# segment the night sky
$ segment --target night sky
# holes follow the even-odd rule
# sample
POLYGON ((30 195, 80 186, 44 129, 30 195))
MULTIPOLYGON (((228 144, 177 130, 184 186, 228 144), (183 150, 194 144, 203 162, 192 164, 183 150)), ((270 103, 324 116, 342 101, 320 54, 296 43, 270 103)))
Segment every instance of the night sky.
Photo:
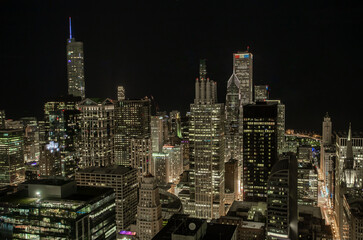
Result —
POLYGON ((73 38, 84 43, 86 97, 108 97, 116 99, 116 85, 125 85, 127 98, 137 98, 153 95, 161 110, 175 110, 187 111, 194 98, 194 83, 198 73, 199 58, 206 58, 209 77, 218 82, 219 101, 224 103, 227 81, 232 72, 232 53, 249 47, 254 56, 254 84, 270 84, 272 98, 282 100, 286 105, 286 128, 320 131, 322 119, 326 112, 330 112, 335 130, 346 130, 350 121, 354 130, 362 130, 363 42, 362 1, 300 1, 273 1, 269 0, 233 1, 186 1, 182 0, 148 1, 16 1, 2 1, 0 10, 1 28, 0 60, 1 76, 0 108, 5 109, 8 118, 18 118, 24 116, 41 116, 44 103, 48 98, 67 94, 66 61, 66 40, 68 36, 68 16, 72 17, 73 38))

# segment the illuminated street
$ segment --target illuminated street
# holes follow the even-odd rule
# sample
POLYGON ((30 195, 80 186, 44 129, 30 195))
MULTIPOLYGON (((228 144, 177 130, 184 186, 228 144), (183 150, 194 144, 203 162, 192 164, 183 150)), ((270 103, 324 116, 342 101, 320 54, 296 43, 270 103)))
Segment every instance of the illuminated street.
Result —
POLYGON ((317 168, 319 177, 319 189, 318 202, 318 206, 321 208, 323 216, 326 221, 326 224, 331 226, 334 240, 340 240, 339 232, 338 231, 336 221, 332 207, 332 203, 328 196, 328 194, 326 191, 326 186, 323 179, 323 175, 320 169, 321 168, 317 168))

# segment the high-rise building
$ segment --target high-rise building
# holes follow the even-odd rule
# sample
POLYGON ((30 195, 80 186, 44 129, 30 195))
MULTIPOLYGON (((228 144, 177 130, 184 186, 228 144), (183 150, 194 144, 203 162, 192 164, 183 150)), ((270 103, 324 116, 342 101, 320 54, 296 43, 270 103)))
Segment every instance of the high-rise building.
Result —
POLYGON ((138 230, 137 234, 140 240, 150 240, 159 232, 162 227, 162 223, 161 206, 160 201, 159 190, 156 184, 153 176, 149 172, 142 177, 142 179, 139 191, 139 202, 137 208, 137 226, 138 230))
POLYGON ((267 193, 267 180, 270 175, 272 166, 277 162, 277 133, 278 105, 275 103, 260 102, 255 104, 245 105, 243 108, 243 197, 244 201, 266 201, 267 193))
POLYGON ((255 85, 254 88, 254 100, 255 102, 268 100, 269 98, 269 86, 267 85, 255 85))
POLYGON ((195 217, 211 219, 224 215, 224 108, 223 104, 216 102, 216 83, 208 79, 197 79, 195 85, 195 97, 194 104, 191 103, 189 135, 190 157, 189 161, 190 165, 190 180, 191 178, 190 195, 191 203, 195 204, 195 217))
POLYGON ((69 27, 70 35, 68 40, 67 38, 67 47, 66 45, 67 53, 67 64, 68 86, 68 94, 79 97, 85 98, 85 90, 84 67, 84 61, 83 46, 83 42, 77 41, 73 38, 72 33, 71 22, 71 18, 69 18, 69 27))
POLYGON ((266 235, 268 240, 298 240, 298 218, 297 195, 297 162, 296 157, 292 152, 291 154, 286 155, 273 166, 268 180, 267 189, 267 218, 266 235))
POLYGON ((242 169, 242 149, 243 145, 242 143, 243 139, 242 120, 242 106, 241 102, 240 81, 234 73, 228 80, 227 87, 226 103, 225 112, 226 116, 225 127, 225 161, 228 161, 230 159, 236 159, 238 162, 237 172, 238 176, 238 187, 236 190, 236 194, 241 195, 242 169))
POLYGON ((51 142, 50 143, 45 145, 41 151, 39 162, 39 173, 42 177, 45 176, 62 176, 62 157, 57 143, 51 142))
POLYGON ((327 112, 324 118, 322 129, 322 144, 325 145, 331 145, 332 143, 332 124, 331 119, 328 114, 327 112))
POLYGON ((26 182, 27 189, 21 190, 15 193, 0 198, 0 220, 2 223, 0 226, 0 239, 7 239, 103 239, 108 240, 115 239, 116 235, 115 216, 115 194, 113 190, 108 188, 80 187, 76 187, 76 183, 72 181, 49 179, 43 179, 26 182))
POLYGON ((240 90, 241 102, 243 105, 252 103, 253 101, 253 55, 247 51, 246 52, 242 52, 234 53, 233 56, 233 73, 236 75, 240 82, 240 90))
POLYGON ((5 111, 4 110, 0 110, 0 129, 6 128, 5 127, 5 120, 6 116, 5 115, 5 111))
POLYGON ((118 86, 117 89, 117 99, 118 101, 125 100, 125 90, 123 86, 118 86))
POLYGON ((116 130, 115 137, 115 153, 116 163, 119 165, 130 166, 129 151, 131 139, 136 138, 150 138, 151 132, 150 126, 151 116, 151 102, 149 98, 145 97, 144 99, 139 99, 133 100, 127 99, 116 102, 115 109, 116 130))
POLYGON ((36 118, 30 117, 28 118, 22 118, 23 123, 24 127, 24 158, 25 162, 37 162, 39 161, 40 153, 40 146, 39 127, 38 122, 36 118))
POLYGON ((109 99, 87 98, 82 101, 79 105, 81 113, 81 162, 80 167, 102 166, 106 166, 114 164, 114 134, 115 130, 114 113, 114 105, 113 100, 109 99))
POLYGON ((138 200, 137 195, 138 188, 137 173, 136 169, 129 167, 120 166, 114 165, 115 166, 101 167, 93 167, 82 169, 76 173, 76 177, 75 177, 78 186, 105 187, 114 189, 116 196, 116 220, 117 232, 129 229, 129 226, 136 221, 137 205, 138 200))
POLYGON ((284 152, 285 144, 285 105, 279 100, 267 100, 265 101, 269 103, 273 103, 277 104, 277 149, 279 154, 281 154, 284 152))
POLYGON ((130 166, 136 169, 137 169, 139 179, 141 179, 142 175, 148 173, 153 172, 152 165, 152 150, 151 139, 149 138, 132 138, 130 142, 130 151, 129 149, 130 157, 129 155, 130 162, 130 166))
POLYGON ((164 131, 163 116, 151 116, 151 133, 152 145, 152 149, 153 153, 158 153, 162 152, 162 148, 164 144, 164 131))
POLYGON ((180 112, 175 110, 171 112, 170 111, 168 122, 169 120, 169 134, 170 138, 176 137, 181 139, 182 138, 181 125, 181 121, 180 112))
POLYGON ((164 145, 163 147, 163 151, 166 155, 166 168, 167 182, 170 183, 178 183, 179 179, 179 177, 183 172, 182 149, 180 145, 174 145, 176 146, 168 145, 164 145))
POLYGON ((23 147, 24 143, 23 137, 23 133, 22 129, 18 130, 14 129, 0 129, 0 186, 11 185, 17 185, 25 180, 25 169, 23 147))
POLYGON ((152 174, 154 175, 156 184, 159 186, 161 185, 165 185, 168 183, 167 170, 167 154, 162 152, 160 153, 153 153, 152 156, 152 174))

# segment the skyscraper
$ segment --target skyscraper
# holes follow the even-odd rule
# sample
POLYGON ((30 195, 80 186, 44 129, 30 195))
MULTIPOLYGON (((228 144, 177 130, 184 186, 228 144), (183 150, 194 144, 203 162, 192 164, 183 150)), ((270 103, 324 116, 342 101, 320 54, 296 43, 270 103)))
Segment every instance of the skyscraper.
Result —
POLYGON ((67 64, 68 86, 68 94, 71 95, 80 97, 85 98, 85 90, 84 67, 83 43, 74 39, 72 35, 71 18, 69 18, 69 27, 70 35, 68 40, 67 38, 67 47, 66 45, 67 53, 67 64))
POLYGON ((243 175, 243 197, 244 201, 266 201, 267 181, 272 167, 277 160, 277 122, 278 108, 276 103, 259 102, 255 104, 245 105, 243 108, 243 175))
POLYGON ((125 100, 125 90, 123 86, 118 86, 117 89, 117 99, 118 101, 125 100))
POLYGON ((148 173, 153 172, 151 160, 152 160, 152 150, 151 139, 149 138, 132 138, 130 141, 130 148, 129 152, 130 166, 138 170, 138 176, 140 180, 142 176, 142 175, 148 173))
POLYGON ((150 240, 159 232, 162 227, 161 205, 160 203, 159 190, 152 175, 149 173, 143 176, 139 191, 139 203, 137 207, 137 215, 138 239, 143 240, 150 240))
POLYGON ((145 97, 144 99, 137 99, 133 100, 127 99, 119 101, 115 104, 115 120, 116 124, 115 141, 115 157, 117 165, 130 166, 129 151, 130 143, 131 139, 136 138, 150 138, 151 132, 151 128, 150 124, 151 120, 151 103, 149 98, 145 97))
POLYGON ((252 103, 253 101, 253 55, 247 51, 246 52, 242 52, 234 53, 233 56, 233 73, 236 75, 240 82, 240 86, 241 102, 243 105, 252 103))
POLYGON ((269 86, 267 85, 255 85, 254 88, 254 100, 255 102, 268 100, 269 98, 269 86))
POLYGON ((242 143, 243 139, 242 120, 242 111, 241 96, 240 89, 241 83, 237 76, 233 73, 229 79, 227 85, 226 103, 225 110, 226 119, 225 124, 225 161, 228 161, 229 159, 233 159, 237 160, 238 164, 237 175, 238 173, 238 187, 234 190, 237 196, 241 194, 242 170, 242 155, 243 147, 242 143))
POLYGON ((25 169, 23 149, 24 140, 23 139, 23 131, 14 129, 0 129, 0 186, 11 185, 16 185, 24 181, 25 177, 25 169))
POLYGON ((106 166, 114 164, 114 134, 115 130, 114 113, 114 102, 110 99, 86 98, 79 105, 81 113, 81 167, 102 166, 106 166))
POLYGON ((297 162, 295 154, 290 153, 274 165, 268 180, 267 189, 267 219, 266 234, 268 240, 298 240, 298 219, 297 196, 297 162))
POLYGON ((195 205, 195 216, 198 218, 205 218, 209 219, 216 218, 224 214, 224 108, 223 104, 216 103, 216 83, 207 79, 196 80, 195 87, 195 97, 194 104, 191 104, 189 137, 190 145, 190 159, 191 179, 190 196, 191 200, 195 205))
POLYGON ((332 124, 330 116, 329 116, 327 112, 324 118, 322 129, 323 136, 322 137, 322 144, 324 145, 328 145, 332 144, 332 124))

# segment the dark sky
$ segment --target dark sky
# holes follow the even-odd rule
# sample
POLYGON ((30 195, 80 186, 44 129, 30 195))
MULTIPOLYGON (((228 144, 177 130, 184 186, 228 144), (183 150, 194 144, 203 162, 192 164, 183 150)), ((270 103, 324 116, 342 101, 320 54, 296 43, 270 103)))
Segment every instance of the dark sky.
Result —
POLYGON ((1 43, 0 61, 1 75, 0 108, 5 109, 9 118, 41 115, 44 101, 53 96, 64 95, 67 91, 66 68, 66 40, 68 36, 68 16, 72 17, 73 37, 84 42, 86 93, 87 97, 107 97, 116 98, 116 85, 124 84, 128 98, 140 98, 146 95, 153 95, 162 110, 188 110, 194 98, 194 82, 198 74, 198 63, 200 58, 207 58, 209 77, 218 82, 219 100, 224 102, 227 81, 232 71, 232 53, 249 47, 254 56, 254 84, 270 84, 272 98, 282 100, 286 105, 286 128, 314 130, 320 131, 322 118, 327 110, 331 114, 336 129, 346 129, 350 120, 354 130, 362 130, 362 70, 363 42, 362 1, 273 1, 269 0, 209 1, 188 0, 142 1, 138 0, 126 1, 9 1, 2 1, 0 11, 1 43))

